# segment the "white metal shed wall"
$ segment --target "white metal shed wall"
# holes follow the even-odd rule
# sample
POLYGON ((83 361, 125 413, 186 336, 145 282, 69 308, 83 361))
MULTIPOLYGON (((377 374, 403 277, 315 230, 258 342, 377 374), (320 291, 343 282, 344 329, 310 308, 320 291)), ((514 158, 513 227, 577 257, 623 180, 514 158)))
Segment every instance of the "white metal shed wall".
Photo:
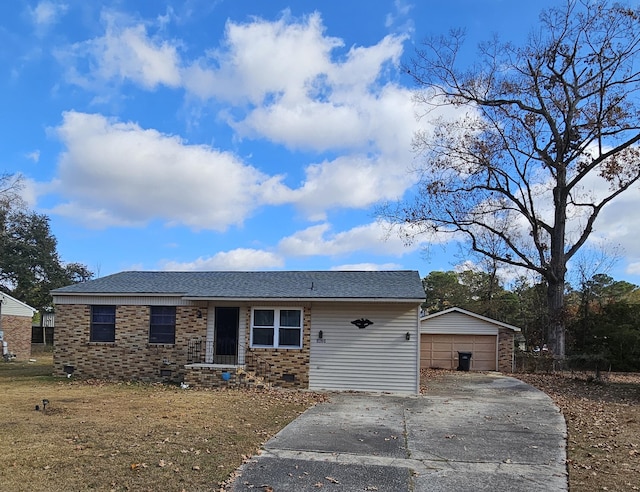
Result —
POLYGON ((418 353, 419 347, 418 324, 418 306, 412 304, 356 303, 314 303, 311 316, 311 339, 309 388, 315 390, 336 390, 381 391, 399 393, 417 393, 419 388, 418 353), (356 328, 351 321, 363 317, 375 322, 364 329, 356 328), (319 339, 319 330, 323 331, 323 338, 319 339), (410 340, 406 340, 406 332, 410 332, 410 340))
POLYGON ((451 312, 442 315, 427 319, 421 321, 421 333, 426 334, 459 334, 482 335, 497 335, 499 331, 498 326, 489 322, 458 312, 451 312))

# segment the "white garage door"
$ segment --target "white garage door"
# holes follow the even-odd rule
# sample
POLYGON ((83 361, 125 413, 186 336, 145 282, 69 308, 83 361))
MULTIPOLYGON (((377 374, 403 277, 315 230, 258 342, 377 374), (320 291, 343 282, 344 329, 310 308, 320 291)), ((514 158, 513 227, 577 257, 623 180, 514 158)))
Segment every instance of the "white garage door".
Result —
POLYGON ((458 352, 472 352, 470 370, 496 370, 496 355, 497 337, 493 335, 455 335, 433 334, 421 334, 421 369, 429 368, 456 369, 458 365, 458 352))

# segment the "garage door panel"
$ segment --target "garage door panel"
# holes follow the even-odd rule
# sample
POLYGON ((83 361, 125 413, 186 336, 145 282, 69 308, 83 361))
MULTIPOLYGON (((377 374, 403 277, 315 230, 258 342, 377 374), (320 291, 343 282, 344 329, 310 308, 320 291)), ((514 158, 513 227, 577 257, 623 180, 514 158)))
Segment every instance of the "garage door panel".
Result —
POLYGON ((421 339, 421 368, 457 369, 458 363, 458 352, 472 352, 471 365, 471 370, 496 370, 496 336, 492 335, 448 335, 422 334, 421 339))
POLYGON ((457 358, 457 352, 473 352, 474 350, 474 345, 470 343, 465 343, 461 344, 457 343, 455 343, 454 342, 452 350, 455 354, 457 358))
POLYGON ((454 340, 454 336, 448 335, 421 335, 421 368, 430 368, 453 369, 452 354, 454 340))
POLYGON ((438 342, 434 342, 432 345, 432 350, 436 352, 442 352, 444 351, 449 352, 452 350, 453 342, 454 341, 450 341, 446 343, 438 342))

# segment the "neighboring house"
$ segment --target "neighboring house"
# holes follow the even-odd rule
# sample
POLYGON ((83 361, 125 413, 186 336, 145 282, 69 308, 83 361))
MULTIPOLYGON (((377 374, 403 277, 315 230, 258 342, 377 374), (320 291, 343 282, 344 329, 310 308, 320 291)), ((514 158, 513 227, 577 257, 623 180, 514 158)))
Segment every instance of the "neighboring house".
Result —
POLYGON ((470 369, 481 371, 485 370, 507 372, 513 372, 514 356, 514 333, 521 332, 520 328, 467 311, 460 308, 455 307, 439 312, 421 317, 421 368, 457 369, 459 361, 459 352, 472 352, 470 369))
POLYGON ((274 271, 270 272, 124 272, 52 291, 56 312, 54 369, 57 374, 74 374, 86 377, 182 382, 196 386, 216 386, 240 378, 245 371, 257 373, 282 386, 326 390, 359 390, 415 393, 419 391, 419 307, 426 297, 417 271, 274 271))
POLYGON ((2 293, 0 296, 0 339, 2 339, 2 354, 7 355, 12 354, 16 359, 23 360, 28 360, 31 356, 31 333, 32 317, 37 310, 14 298, 7 294, 2 293))

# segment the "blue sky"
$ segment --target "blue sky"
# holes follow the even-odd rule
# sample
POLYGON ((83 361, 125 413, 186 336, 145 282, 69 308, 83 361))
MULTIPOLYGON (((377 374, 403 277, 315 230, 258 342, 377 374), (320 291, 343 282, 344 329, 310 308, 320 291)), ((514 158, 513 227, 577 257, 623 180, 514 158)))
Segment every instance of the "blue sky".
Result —
MULTIPOLYGON (((416 269, 424 276, 432 270, 449 270, 461 262, 457 247, 444 238, 431 245, 426 240, 407 246, 374 217, 378 204, 402 197, 413 186, 411 137, 420 127, 411 98, 413 82, 398 69, 424 37, 464 26, 469 37, 466 55, 472 60, 476 42, 498 33, 504 40, 522 41, 536 23, 540 7, 560 2, 515 2, 511 0, 385 1, 124 1, 3 2, 0 6, 0 95, 2 106, 0 153, 4 172, 21 172, 26 180, 25 196, 31 208, 49 215, 63 261, 83 263, 100 276, 124 270, 416 269)), ((640 220, 629 213, 640 201, 636 188, 605 213, 596 231, 599 238, 607 238, 624 248, 613 275, 640 284, 640 246, 636 233, 640 220)))

